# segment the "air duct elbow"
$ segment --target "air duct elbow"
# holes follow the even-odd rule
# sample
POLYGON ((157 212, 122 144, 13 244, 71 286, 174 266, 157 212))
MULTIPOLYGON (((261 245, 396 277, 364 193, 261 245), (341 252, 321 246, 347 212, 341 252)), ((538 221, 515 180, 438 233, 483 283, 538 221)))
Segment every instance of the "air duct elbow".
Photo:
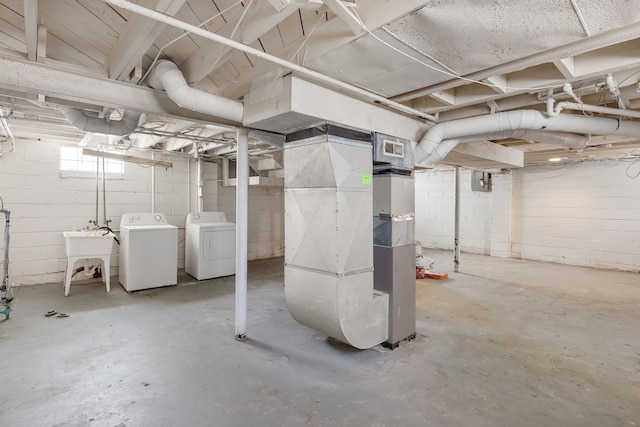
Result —
POLYGON ((93 117, 89 116, 83 111, 79 109, 68 107, 61 107, 62 113, 70 124, 77 128, 87 132, 123 136, 131 133, 137 128, 141 114, 128 111, 125 111, 121 120, 117 121, 106 118, 93 117))
POLYGON ((165 60, 160 60, 156 64, 147 79, 147 83, 153 88, 159 90, 164 90, 169 98, 180 107, 201 113, 209 115, 241 124, 244 112, 244 105, 240 102, 209 93, 189 86, 182 73, 173 62, 165 60))
POLYGON ((447 155, 458 143, 502 139, 513 137, 557 145, 573 149, 582 149, 586 147, 591 134, 602 135, 615 135, 633 137, 640 137, 640 123, 609 118, 584 116, 571 114, 548 117, 536 110, 517 110, 485 116, 480 116, 440 123, 430 128, 414 150, 414 158, 416 166, 431 167, 447 155))
POLYGON ((368 349, 387 340, 388 336, 389 308, 389 294, 373 291, 373 272, 340 277, 285 265, 285 295, 288 308, 294 319, 299 323, 359 349, 368 349))

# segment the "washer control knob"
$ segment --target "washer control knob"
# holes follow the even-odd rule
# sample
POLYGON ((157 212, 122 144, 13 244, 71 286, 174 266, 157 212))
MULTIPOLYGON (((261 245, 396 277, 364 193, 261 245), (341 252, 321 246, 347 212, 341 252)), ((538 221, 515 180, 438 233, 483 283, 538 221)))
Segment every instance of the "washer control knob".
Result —
POLYGON ((163 218, 159 215, 155 215, 155 220, 157 221, 161 221, 162 219, 163 218))

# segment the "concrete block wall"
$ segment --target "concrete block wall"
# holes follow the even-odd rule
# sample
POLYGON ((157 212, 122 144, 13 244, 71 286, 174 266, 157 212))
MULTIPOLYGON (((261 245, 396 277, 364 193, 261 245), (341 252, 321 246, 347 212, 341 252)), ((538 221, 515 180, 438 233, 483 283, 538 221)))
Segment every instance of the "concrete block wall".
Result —
MULTIPOLYGON (((284 255, 284 187, 265 187, 249 186, 248 220, 248 260, 285 256, 284 255)), ((235 212, 236 206, 235 197, 236 187, 230 186, 226 187, 221 185, 218 191, 218 202, 220 211, 224 212, 228 219, 234 222, 236 217, 235 212)))
MULTIPOLYGON (((591 162, 565 168, 531 167, 515 170, 508 174, 493 174, 493 187, 490 193, 470 191, 470 171, 461 171, 461 247, 463 251, 508 257, 601 268, 631 271, 640 271, 640 184, 626 174, 627 162, 616 166, 600 162, 591 162)), ((416 238, 427 248, 452 249, 454 220, 454 172, 450 170, 434 170, 416 174, 416 238)))
MULTIPOLYGON (((461 251, 504 257, 509 257, 510 239, 509 232, 510 228, 511 180, 509 175, 493 175, 493 192, 475 192, 471 190, 471 171, 460 170, 460 237, 461 251)), ((453 249, 454 245, 455 174, 453 170, 435 169, 416 173, 416 238, 426 248, 453 249)))
POLYGON ((629 164, 623 163, 613 167, 611 163, 591 162, 560 169, 528 168, 513 172, 514 193, 513 202, 512 257, 592 267, 633 271, 640 271, 640 180, 627 177, 626 170, 629 164))
MULTIPOLYGON (((11 233, 9 273, 10 281, 16 285, 58 282, 62 283, 66 260, 63 231, 85 228, 96 216, 96 178, 94 174, 84 175, 62 173, 58 170, 60 145, 52 142, 33 142, 17 141, 15 152, 4 154, 0 159, 0 195, 3 199, 5 208, 11 211, 11 233)), ((156 211, 164 213, 171 224, 179 227, 179 267, 184 267, 184 222, 190 206, 195 206, 195 180, 189 181, 195 170, 195 162, 182 156, 176 155, 171 158, 173 169, 156 168, 156 211)), ((118 231, 120 219, 126 213, 151 211, 151 167, 126 163, 124 175, 108 175, 105 183, 107 212, 111 228, 118 231)), ((205 176, 214 176, 213 182, 205 182, 205 205, 212 210, 217 210, 217 168, 215 164, 205 164, 205 176)), ((114 244, 111 275, 117 275, 119 247, 114 244)), ((103 224, 102 182, 100 182, 98 213, 99 224, 103 224)), ((4 252, 4 239, 0 238, 0 251, 4 252)), ((137 156, 149 156, 148 153, 131 152, 137 156)), ((4 232, 4 221, 0 226, 0 234, 4 232)))

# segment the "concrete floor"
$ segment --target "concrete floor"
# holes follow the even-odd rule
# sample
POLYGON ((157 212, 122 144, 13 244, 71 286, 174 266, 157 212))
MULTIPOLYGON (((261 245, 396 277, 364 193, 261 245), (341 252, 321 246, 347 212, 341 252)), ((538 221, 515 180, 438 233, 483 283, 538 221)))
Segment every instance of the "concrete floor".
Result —
POLYGON ((436 270, 450 271, 449 279, 441 281, 427 279, 417 280, 417 338, 392 351, 379 347, 360 352, 297 324, 288 314, 283 297, 282 258, 249 263, 249 339, 243 343, 234 341, 233 277, 197 283, 182 273, 179 286, 127 294, 113 277, 113 291, 107 295, 102 284, 72 285, 70 297, 64 298, 61 283, 18 288, 11 320, 0 322, 0 426, 535 426, 640 426, 640 275, 463 254, 461 273, 453 274, 450 252, 423 251, 436 260, 436 270), (67 319, 45 318, 44 312, 53 309, 71 315, 67 319))

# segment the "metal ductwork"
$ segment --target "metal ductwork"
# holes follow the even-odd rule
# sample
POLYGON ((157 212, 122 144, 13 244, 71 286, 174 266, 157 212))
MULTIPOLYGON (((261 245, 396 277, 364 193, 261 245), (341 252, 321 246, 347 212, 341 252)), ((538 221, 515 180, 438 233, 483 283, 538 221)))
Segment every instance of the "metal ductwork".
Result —
POLYGON ((64 106, 59 109, 70 124, 77 128, 87 132, 112 135, 118 135, 123 136, 131 133, 137 128, 141 114, 129 111, 125 111, 121 120, 117 121, 111 120, 107 118, 102 118, 89 116, 82 110, 64 106))
POLYGON ((234 122, 241 126, 244 112, 244 105, 240 102, 212 94, 189 86, 182 73, 174 63, 166 60, 160 60, 156 64, 147 79, 147 83, 153 88, 159 90, 164 90, 172 101, 176 103, 180 107, 234 122))
POLYGON ((322 125, 315 128, 307 129, 288 135, 284 150, 285 172, 285 295, 290 314, 300 323, 359 349, 369 348, 387 340, 389 319, 389 294, 374 290, 373 262, 372 177, 372 150, 370 134, 331 125, 322 125))
POLYGON ((519 110, 499 113, 488 116, 480 116, 451 121, 438 124, 429 129, 414 150, 415 165, 430 167, 434 165, 447 155, 459 143, 490 139, 502 139, 498 136, 515 137, 549 143, 577 149, 584 148, 588 139, 583 139, 585 134, 612 135, 640 137, 640 123, 609 118, 589 117, 578 115, 562 115, 555 117, 547 117, 541 112, 533 110, 519 110), (507 134, 503 132, 527 130, 522 134, 507 134), (559 134, 554 136, 552 132, 569 132, 574 134, 559 134))

